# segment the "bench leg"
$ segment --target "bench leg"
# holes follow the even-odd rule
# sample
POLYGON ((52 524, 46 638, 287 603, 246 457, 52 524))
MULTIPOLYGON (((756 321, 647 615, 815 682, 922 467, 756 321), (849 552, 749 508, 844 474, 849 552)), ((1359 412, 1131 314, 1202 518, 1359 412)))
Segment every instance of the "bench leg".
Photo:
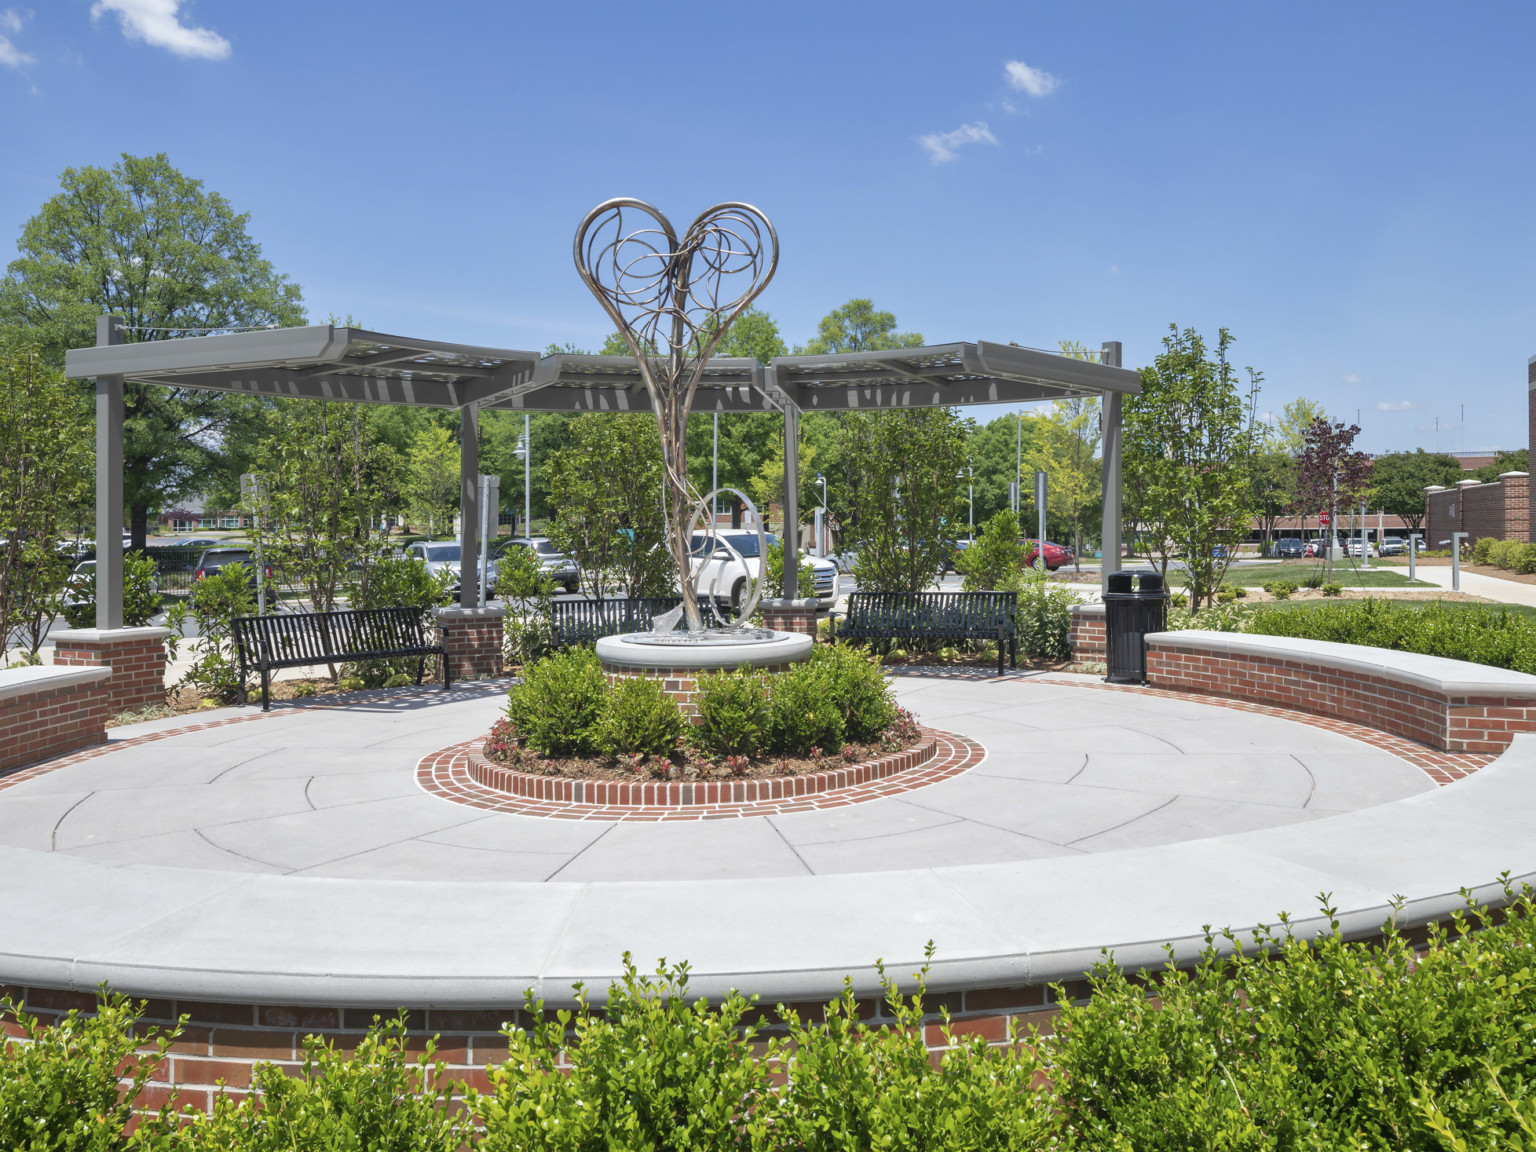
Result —
POLYGON ((270 712, 270 672, 268 668, 263 668, 261 673, 262 687, 262 712, 270 712))
POLYGON ((418 668, 415 681, 418 686, 422 684, 424 676, 424 671, 425 657, 418 658, 418 668))
POLYGON ((443 675, 443 680, 445 692, 451 688, 451 670, 450 661, 444 644, 444 652, 442 653, 443 675))

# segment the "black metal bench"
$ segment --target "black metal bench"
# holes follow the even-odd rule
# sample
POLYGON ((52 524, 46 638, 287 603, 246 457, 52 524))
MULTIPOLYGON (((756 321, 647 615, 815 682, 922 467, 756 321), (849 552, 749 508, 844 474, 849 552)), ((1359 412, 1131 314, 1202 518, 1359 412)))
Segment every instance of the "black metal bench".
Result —
MULTIPOLYGON (((387 608, 309 613, 283 613, 237 618, 232 622, 240 676, 240 704, 246 703, 245 683, 248 670, 261 673, 262 711, 270 711, 270 673, 277 669, 352 660, 418 657, 416 683, 422 683, 427 655, 445 655, 442 643, 434 643, 421 608, 387 608)), ((442 660, 445 691, 451 684, 447 659, 442 660)))
POLYGON ((628 599, 582 600, 558 600, 553 602, 553 643, 556 648, 592 643, 604 636, 650 631, 653 626, 653 620, 683 603, 677 595, 628 599))
POLYGON ((1003 674, 1005 648, 1010 667, 1016 667, 1016 592, 856 593, 849 594, 847 613, 832 612, 833 640, 968 640, 995 641, 998 645, 998 675, 1003 674))

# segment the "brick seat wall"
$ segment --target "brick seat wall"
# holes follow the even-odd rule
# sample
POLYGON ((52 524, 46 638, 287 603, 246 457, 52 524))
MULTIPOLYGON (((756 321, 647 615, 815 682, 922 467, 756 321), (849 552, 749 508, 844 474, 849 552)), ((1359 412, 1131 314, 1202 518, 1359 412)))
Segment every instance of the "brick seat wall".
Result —
POLYGON ((105 727, 111 708, 108 684, 114 670, 104 667, 60 669, 38 667, 0 671, 0 772, 106 741, 105 727))
MULTIPOLYGON (((1300 653, 1215 652, 1195 641, 1200 634, 1172 632, 1149 637, 1147 666, 1149 686, 1259 701, 1363 724, 1443 750, 1461 753, 1498 753, 1507 748, 1516 733, 1536 732, 1536 695, 1529 689, 1500 690, 1495 686, 1476 692, 1438 691, 1406 676, 1393 676, 1387 668, 1373 674, 1300 653)), ((1361 653, 1378 653, 1382 650, 1362 648, 1361 653)))

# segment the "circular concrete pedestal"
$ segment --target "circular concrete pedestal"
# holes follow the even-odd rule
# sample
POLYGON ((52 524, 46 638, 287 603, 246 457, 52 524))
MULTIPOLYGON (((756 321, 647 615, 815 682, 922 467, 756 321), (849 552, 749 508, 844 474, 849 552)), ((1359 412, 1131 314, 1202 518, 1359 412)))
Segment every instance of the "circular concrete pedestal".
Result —
POLYGON ((743 664, 753 667, 781 666, 805 661, 813 646, 813 639, 808 635, 760 629, 741 633, 707 633, 697 637, 682 632, 665 634, 643 633, 602 637, 597 640, 596 652, 605 665, 654 672, 685 669, 697 671, 735 668, 743 664))

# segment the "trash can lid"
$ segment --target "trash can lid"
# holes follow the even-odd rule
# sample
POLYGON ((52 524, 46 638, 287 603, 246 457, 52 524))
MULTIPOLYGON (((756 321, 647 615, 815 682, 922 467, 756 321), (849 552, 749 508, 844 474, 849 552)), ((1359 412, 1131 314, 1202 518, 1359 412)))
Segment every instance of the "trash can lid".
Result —
POLYGON ((1133 591, 1133 580, 1136 574, 1132 571, 1119 571, 1109 574, 1107 584, 1107 591, 1111 593, 1129 593, 1133 591))

